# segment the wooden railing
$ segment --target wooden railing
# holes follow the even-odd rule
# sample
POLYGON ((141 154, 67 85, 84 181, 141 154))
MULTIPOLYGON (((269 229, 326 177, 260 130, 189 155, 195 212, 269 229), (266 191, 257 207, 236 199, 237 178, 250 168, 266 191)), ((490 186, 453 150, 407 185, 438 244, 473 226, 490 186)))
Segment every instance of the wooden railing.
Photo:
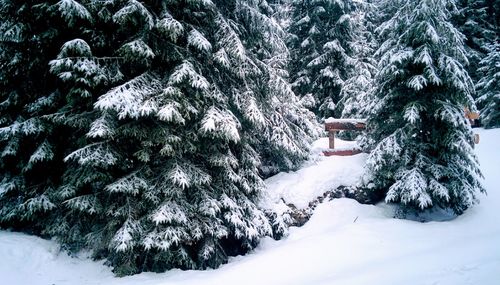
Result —
POLYGON ((366 129, 366 120, 358 119, 334 119, 330 118, 325 121, 325 129, 328 133, 329 141, 329 149, 323 152, 325 156, 346 156, 353 155, 363 152, 359 149, 335 149, 335 136, 336 132, 341 131, 358 131, 366 129))

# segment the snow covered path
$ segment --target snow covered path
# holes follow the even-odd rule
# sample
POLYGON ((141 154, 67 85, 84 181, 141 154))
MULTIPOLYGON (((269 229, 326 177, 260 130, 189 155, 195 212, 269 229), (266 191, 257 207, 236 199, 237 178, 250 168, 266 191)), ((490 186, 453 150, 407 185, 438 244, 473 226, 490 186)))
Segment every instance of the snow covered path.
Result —
MULTIPOLYGON (((45 285, 56 284, 156 285, 171 284, 288 284, 459 284, 500 284, 500 197, 500 130, 480 130, 481 142, 477 148, 489 196, 482 196, 481 203, 453 221, 424 223, 393 219, 391 209, 386 205, 372 206, 359 204, 353 200, 341 199, 319 205, 311 219, 304 227, 291 229, 289 237, 280 241, 266 240, 252 253, 243 257, 236 257, 228 264, 216 270, 202 271, 184 271, 176 270, 161 274, 146 273, 124 278, 114 278, 109 269, 99 263, 84 259, 70 258, 57 250, 57 246, 52 242, 16 233, 0 232, 0 279, 2 284, 16 285, 21 284, 45 285)), ((315 187, 325 182, 318 179, 318 173, 331 173, 326 168, 338 164, 335 157, 322 160, 295 173, 283 174, 281 178, 268 181, 268 185, 281 185, 277 193, 282 193, 294 185, 315 187)), ((341 163, 359 166, 361 154, 341 163)), ((320 190, 311 188, 312 193, 296 198, 301 201, 320 190)))

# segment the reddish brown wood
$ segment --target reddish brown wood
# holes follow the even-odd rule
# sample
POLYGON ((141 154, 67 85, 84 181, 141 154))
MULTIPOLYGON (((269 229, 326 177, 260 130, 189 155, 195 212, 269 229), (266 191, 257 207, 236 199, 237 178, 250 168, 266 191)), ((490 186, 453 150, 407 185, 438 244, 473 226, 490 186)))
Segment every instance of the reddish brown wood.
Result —
POLYGON ((358 149, 342 150, 335 150, 335 134, 337 131, 344 130, 352 131, 357 130, 362 130, 366 128, 366 124, 365 124, 364 120, 337 119, 339 120, 330 120, 325 123, 325 130, 328 131, 329 143, 329 150, 323 152, 325 156, 349 156, 361 153, 362 151, 358 149))
POLYGON ((332 149, 332 150, 325 151, 322 153, 326 156, 350 156, 362 153, 362 151, 358 149, 342 150, 335 150, 332 149))
POLYGON ((328 135, 329 139, 329 147, 330 149, 334 149, 335 145, 335 131, 329 131, 328 135))
POLYGON ((467 108, 464 109, 464 110, 466 118, 470 120, 475 120, 479 119, 480 115, 480 114, 476 112, 472 112, 467 108))
POLYGON ((329 123, 325 123, 325 130, 328 131, 347 130, 362 130, 366 128, 366 124, 361 122, 331 122, 329 123))

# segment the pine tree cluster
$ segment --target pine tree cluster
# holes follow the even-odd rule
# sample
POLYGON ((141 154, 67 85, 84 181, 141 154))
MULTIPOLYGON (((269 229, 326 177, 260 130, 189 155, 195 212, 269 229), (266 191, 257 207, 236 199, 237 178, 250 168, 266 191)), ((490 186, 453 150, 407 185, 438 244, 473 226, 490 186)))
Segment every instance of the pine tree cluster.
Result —
POLYGON ((255 246, 260 237, 271 234, 272 227, 267 217, 256 205, 265 175, 297 167, 307 155, 310 142, 318 134, 313 115, 302 106, 287 80, 287 49, 283 40, 284 31, 273 16, 274 6, 264 1, 220 1, 198 0, 147 1, 125 0, 95 1, 0 1, 1 26, 1 126, 0 131, 1 151, 0 226, 55 237, 71 250, 90 248, 96 258, 106 257, 118 275, 137 273, 144 270, 163 271, 172 268, 188 269, 214 267, 226 262, 229 256, 242 253, 255 246))
POLYGON ((460 214, 475 203, 483 189, 478 162, 474 154, 471 125, 464 115, 464 107, 474 111, 478 106, 484 127, 500 127, 500 52, 499 39, 500 3, 493 0, 381 0, 365 1, 343 0, 112 0, 98 1, 84 0, 36 1, 0 0, 0 227, 56 238, 71 253, 88 248, 96 259, 106 258, 118 276, 147 271, 160 272, 174 268, 189 269, 217 268, 231 257, 254 248, 261 237, 285 235, 291 217, 264 212, 257 205, 265 186, 263 179, 279 172, 298 168, 308 156, 310 143, 319 135, 317 122, 327 117, 368 118, 368 130, 359 139, 369 154, 367 189, 406 209, 421 211, 432 207, 449 208, 460 214))
POLYGON ((338 0, 306 1, 299 0, 292 1, 293 7, 292 23, 289 28, 290 35, 288 44, 292 52, 290 69, 295 92, 301 96, 306 104, 320 117, 329 117, 335 115, 336 105, 340 99, 340 93, 345 82, 351 75, 355 66, 355 62, 353 58, 354 48, 351 44, 354 37, 354 20, 351 16, 353 1, 338 0))

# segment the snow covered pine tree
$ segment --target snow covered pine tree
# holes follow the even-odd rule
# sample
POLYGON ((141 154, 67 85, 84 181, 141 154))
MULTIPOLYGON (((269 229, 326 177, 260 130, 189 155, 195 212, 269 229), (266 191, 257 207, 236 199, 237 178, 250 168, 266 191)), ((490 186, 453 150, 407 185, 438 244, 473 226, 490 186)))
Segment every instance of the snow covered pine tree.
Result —
POLYGON ((353 68, 344 83, 340 93, 340 99, 338 105, 342 111, 341 118, 358 118, 356 119, 366 118, 371 110, 375 101, 369 97, 373 95, 374 82, 374 78, 377 71, 377 63, 373 56, 376 48, 376 41, 370 21, 370 14, 374 13, 375 9, 374 5, 364 2, 360 3, 355 3, 354 8, 351 14, 353 35, 350 45, 353 52, 352 61, 353 68))
POLYGON ((464 67, 467 62, 463 44, 463 35, 449 23, 450 13, 448 9, 455 9, 454 1, 444 0, 406 0, 391 19, 381 25, 378 30, 385 41, 377 52, 381 57, 377 76, 376 107, 368 122, 372 150, 368 159, 368 167, 372 175, 373 191, 381 191, 386 194, 385 201, 399 203, 405 209, 423 210, 432 207, 451 208, 455 213, 460 214, 477 201, 476 194, 485 190, 480 181, 481 175, 476 157, 474 153, 471 128, 463 113, 464 107, 474 108, 472 96, 473 84, 464 67))
POLYGON ((48 222, 51 212, 57 207, 50 198, 52 191, 56 188, 64 169, 63 157, 69 137, 60 135, 68 130, 55 127, 47 116, 57 111, 66 99, 56 89, 56 78, 51 76, 48 66, 49 61, 56 56, 61 45, 90 20, 88 12, 77 2, 69 0, 62 0, 55 3, 51 1, 0 1, 0 85, 0 96, 2 101, 0 109, 0 145, 1 149, 0 176, 0 226, 26 230, 33 233, 40 233, 48 222))
MULTIPOLYGON (((255 203, 263 188, 260 170, 266 168, 275 171, 296 167, 308 155, 307 148, 316 131, 312 113, 303 108, 285 79, 287 75, 284 69, 288 54, 282 38, 284 33, 272 17, 272 6, 266 5, 266 1, 210 1, 206 0, 144 1, 125 1, 85 2, 89 10, 96 14, 93 22, 115 34, 106 45, 108 56, 120 57, 121 83, 101 95, 95 104, 99 114, 91 124, 86 143, 66 157, 68 168, 55 195, 64 209, 62 216, 65 220, 49 228, 60 240, 74 248, 86 247, 91 249, 97 258, 106 257, 118 275, 131 274, 143 271, 162 271, 172 268, 199 268, 216 267, 227 261, 228 256, 243 253, 254 246, 260 237, 271 234, 271 224, 255 203)), ((58 58, 51 63, 53 72, 63 79, 69 78, 66 62, 65 47, 78 47, 80 60, 95 61, 84 41, 74 40, 65 44, 58 58)), ((103 31, 93 31, 94 36, 103 31)))
POLYGON ((455 13, 454 22, 457 28, 466 36, 465 45, 469 61, 467 68, 469 74, 476 83, 482 76, 477 72, 479 63, 488 52, 488 45, 492 44, 500 34, 499 26, 500 22, 500 1, 488 0, 458 0, 457 5, 459 9, 458 13, 455 13))
POLYGON ((479 95, 477 101, 478 106, 481 107, 481 121, 485 128, 496 128, 500 127, 500 51, 500 42, 489 46, 489 52, 485 58, 480 63, 480 67, 478 71, 481 77, 476 86, 479 95))
POLYGON ((305 102, 309 102, 310 107, 320 118, 333 116, 342 86, 352 68, 351 52, 350 43, 353 36, 351 19, 349 14, 352 7, 351 1, 341 0, 328 0, 314 1, 292 0, 293 8, 292 24, 289 29, 291 35, 288 42, 291 52, 291 64, 290 68, 294 90, 305 102))

